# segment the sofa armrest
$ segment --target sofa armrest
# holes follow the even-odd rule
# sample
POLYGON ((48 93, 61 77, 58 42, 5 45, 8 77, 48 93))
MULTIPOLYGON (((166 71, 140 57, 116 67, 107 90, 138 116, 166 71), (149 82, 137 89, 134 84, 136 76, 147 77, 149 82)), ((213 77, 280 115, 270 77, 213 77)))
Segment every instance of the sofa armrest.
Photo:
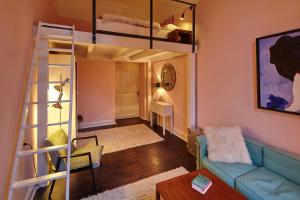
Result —
POLYGON ((207 154, 207 140, 205 136, 203 135, 201 135, 196 138, 197 152, 197 156, 196 154, 197 160, 197 169, 201 169, 202 167, 202 158, 206 156, 207 154))
POLYGON ((257 166, 262 167, 263 165, 263 151, 264 145, 252 140, 248 138, 243 138, 245 139, 245 143, 247 148, 253 164, 257 166))

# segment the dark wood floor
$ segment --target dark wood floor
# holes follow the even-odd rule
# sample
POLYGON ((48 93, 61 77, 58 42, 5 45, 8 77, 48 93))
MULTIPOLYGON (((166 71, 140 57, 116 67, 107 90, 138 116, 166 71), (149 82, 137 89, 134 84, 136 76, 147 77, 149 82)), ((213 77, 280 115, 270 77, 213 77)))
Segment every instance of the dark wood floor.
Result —
MULTIPOLYGON (((175 136, 167 133, 164 141, 156 143, 133 148, 103 155, 101 162, 101 167, 95 169, 97 188, 97 193, 127 184, 132 183, 138 180, 182 166, 190 171, 195 170, 195 158, 186 150, 186 143, 175 136)), ((89 170, 71 174, 70 189, 70 199, 79 199, 94 194, 92 190, 92 182, 90 172, 89 170)), ((52 194, 52 199, 64 199, 65 187, 65 179, 57 180, 57 182, 52 194)), ((150 127, 148 122, 146 122, 138 118, 133 119, 119 120, 117 126, 131 125, 139 123, 143 123, 150 127)), ((47 199, 49 190, 49 186, 48 188, 39 189, 34 198, 37 200, 47 199)), ((158 134, 163 137, 161 127, 155 126, 152 129, 158 134)), ((84 136, 84 132, 80 132, 80 136, 84 136)), ((85 129, 84 131, 90 131, 85 129)))

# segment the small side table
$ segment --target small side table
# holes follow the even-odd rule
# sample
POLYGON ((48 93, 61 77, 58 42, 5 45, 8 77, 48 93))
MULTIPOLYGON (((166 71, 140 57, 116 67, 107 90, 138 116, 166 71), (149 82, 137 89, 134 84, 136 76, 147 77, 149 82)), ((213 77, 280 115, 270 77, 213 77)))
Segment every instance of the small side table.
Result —
POLYGON ((165 119, 166 117, 170 117, 171 118, 170 125, 170 131, 172 135, 173 133, 173 105, 166 102, 158 101, 151 101, 150 108, 150 126, 153 126, 153 114, 155 113, 162 116, 163 120, 163 125, 162 123, 163 129, 163 135, 165 135, 166 124, 165 119))

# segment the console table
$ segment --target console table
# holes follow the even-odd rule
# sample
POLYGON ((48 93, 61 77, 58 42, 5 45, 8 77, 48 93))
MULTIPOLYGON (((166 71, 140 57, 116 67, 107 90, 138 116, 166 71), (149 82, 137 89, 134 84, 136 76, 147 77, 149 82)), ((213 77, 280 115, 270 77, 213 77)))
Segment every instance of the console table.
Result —
POLYGON ((159 101, 151 101, 150 110, 150 125, 153 126, 153 113, 155 113, 162 116, 163 120, 163 135, 165 135, 165 118, 167 117, 171 117, 171 123, 170 132, 173 133, 173 105, 165 102, 159 101))

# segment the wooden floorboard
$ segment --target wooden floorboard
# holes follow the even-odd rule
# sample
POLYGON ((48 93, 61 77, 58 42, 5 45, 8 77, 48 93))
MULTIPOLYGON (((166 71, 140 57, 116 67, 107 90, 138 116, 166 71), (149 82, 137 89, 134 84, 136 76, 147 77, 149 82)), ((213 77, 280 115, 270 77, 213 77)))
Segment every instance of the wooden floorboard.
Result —
MULTIPOLYGON (((95 173, 97 185, 97 193, 140 180, 181 166, 185 167, 189 171, 195 170, 196 166, 194 157, 187 151, 185 142, 173 135, 171 135, 167 132, 164 141, 160 142, 124 150, 103 155, 100 167, 95 169, 95 173)), ((92 181, 90 171, 89 170, 71 174, 70 195, 70 199, 80 199, 88 196, 94 194, 92 190, 92 181)), ((64 199, 65 189, 65 180, 63 179, 57 181, 52 194, 52 199, 64 199)), ((149 123, 137 118, 133 119, 118 121, 117 126, 131 125, 139 123, 143 123, 150 127, 149 123)), ((48 199, 49 187, 39 189, 35 195, 35 199, 38 200, 48 199)), ((152 129, 163 138, 161 127, 155 126, 152 129)), ((84 136, 84 131, 79 135, 84 136)))

